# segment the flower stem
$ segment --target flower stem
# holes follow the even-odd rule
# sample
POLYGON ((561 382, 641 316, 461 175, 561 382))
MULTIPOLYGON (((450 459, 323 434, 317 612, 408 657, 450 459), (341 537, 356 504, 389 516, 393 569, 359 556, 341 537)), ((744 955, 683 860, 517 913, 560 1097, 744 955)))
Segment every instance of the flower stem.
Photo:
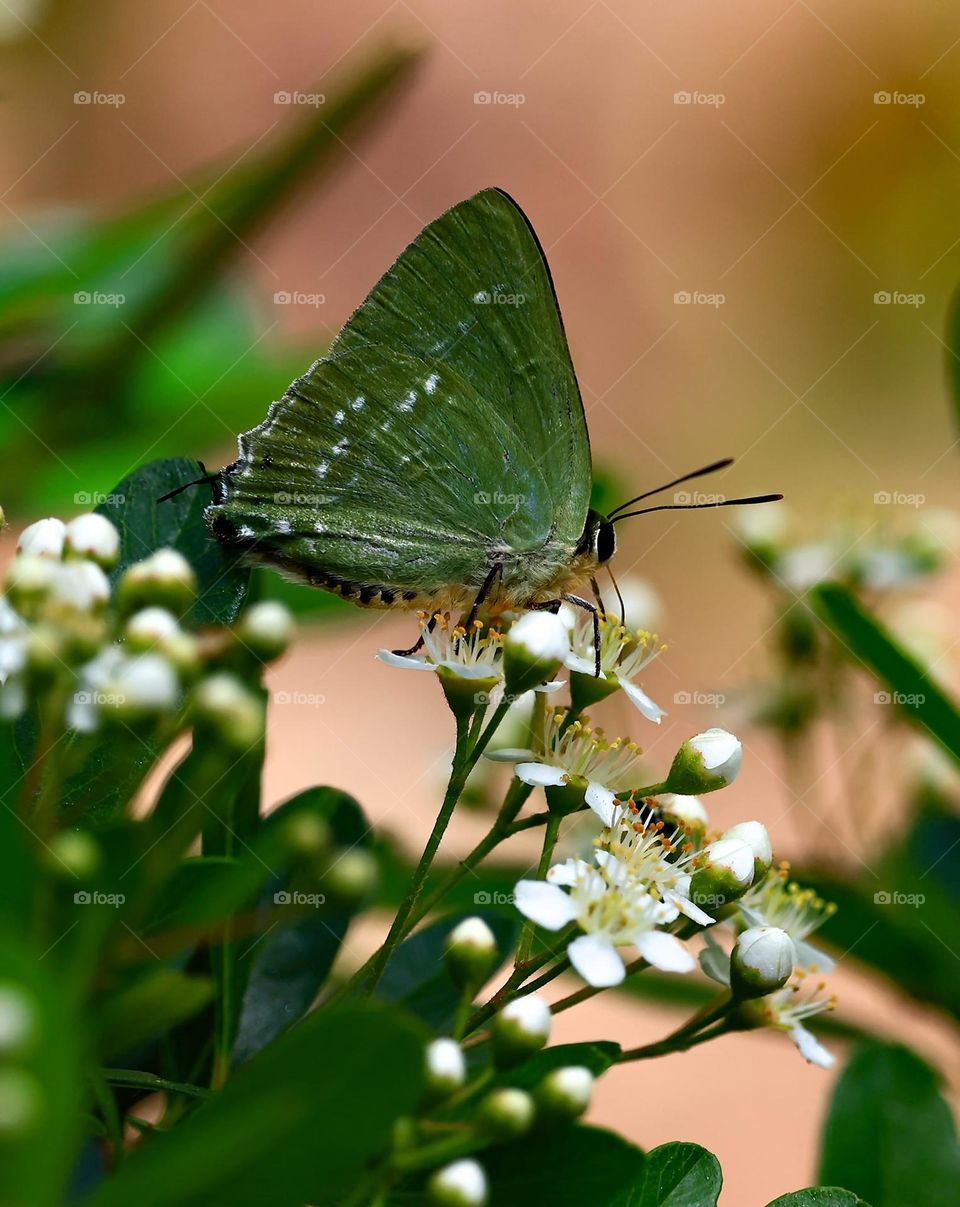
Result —
MULTIPOLYGON (((547 819, 541 855, 536 875, 536 880, 545 880, 558 838, 561 819, 559 814, 551 813, 547 819)), ((527 918, 524 922, 518 944, 515 962, 515 968, 528 961, 532 948, 535 931, 535 924, 527 918)))
POLYGON ((622 1052, 617 1059, 617 1063, 624 1063, 682 1052, 715 1038, 731 1030, 728 1020, 724 1018, 708 1028, 683 1037, 669 1038, 622 1052))

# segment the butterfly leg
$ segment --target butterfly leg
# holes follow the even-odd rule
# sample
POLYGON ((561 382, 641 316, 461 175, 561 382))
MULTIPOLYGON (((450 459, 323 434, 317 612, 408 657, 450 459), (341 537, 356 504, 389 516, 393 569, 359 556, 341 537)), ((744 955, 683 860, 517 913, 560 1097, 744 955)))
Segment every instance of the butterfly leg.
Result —
MULTIPOLYGON (((422 631, 416 643, 408 649, 391 651, 398 656, 411 656, 419 651, 424 644, 424 636, 422 631)), ((426 633, 432 633, 437 623, 437 618, 434 614, 428 621, 426 628, 426 633)))
POLYGON ((489 595, 498 577, 502 576, 503 567, 502 562, 497 561, 492 564, 481 585, 468 615, 465 627, 468 633, 472 630, 480 608, 489 595))
POLYGON ((601 660, 600 617, 601 613, 597 606, 589 601, 573 594, 563 593, 562 599, 589 612, 592 616, 595 660, 595 677, 599 678, 601 674, 601 660))

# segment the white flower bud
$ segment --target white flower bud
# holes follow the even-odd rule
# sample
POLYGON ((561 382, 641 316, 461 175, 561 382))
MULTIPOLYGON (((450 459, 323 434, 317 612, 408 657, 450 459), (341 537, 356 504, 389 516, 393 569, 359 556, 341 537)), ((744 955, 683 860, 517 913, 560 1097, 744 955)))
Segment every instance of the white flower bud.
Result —
POLYGON ((570 653, 569 631, 559 617, 545 611, 532 611, 524 614, 509 630, 504 641, 504 671, 507 694, 518 695, 552 678, 570 653))
POLYGON ((516 999, 504 1006, 495 1018, 492 1027, 494 1053, 497 1064, 503 1067, 519 1063, 544 1046, 549 1038, 552 1022, 551 1012, 546 1000, 534 993, 516 999))
POLYGON ((375 857, 368 851, 360 847, 353 847, 342 852, 334 860, 324 877, 324 886, 339 905, 354 908, 371 894, 377 881, 378 867, 375 857))
POLYGON ((65 544, 66 550, 76 555, 88 558, 96 562, 102 567, 109 568, 115 564, 119 556, 120 542, 119 533, 113 524, 105 517, 97 513, 89 513, 77 517, 68 523, 65 530, 65 544))
POLYGON ((694 795, 719 789, 726 786, 734 780, 740 769, 742 758, 742 745, 736 737, 725 730, 715 727, 701 733, 683 743, 672 764, 665 787, 668 792, 683 795, 694 795))
POLYGON ((766 874, 773 862, 773 851, 768 832, 765 826, 759 821, 745 821, 736 824, 728 829, 722 837, 726 839, 738 839, 746 843, 753 851, 755 860, 754 873, 754 882, 758 883, 766 874))
POLYGON ((554 1070, 545 1077, 536 1091, 537 1104, 546 1112, 557 1117, 573 1119, 583 1114, 589 1106, 595 1077, 585 1066, 566 1066, 554 1070))
POLYGON ((9 982, 0 984, 0 1055, 8 1057, 21 1055, 29 1049, 36 1037, 37 1029, 37 1014, 34 1003, 19 984, 9 982))
POLYGON ((428 1190, 431 1203, 438 1207, 484 1207, 487 1201, 487 1181, 484 1171, 476 1160, 465 1158, 447 1165, 434 1173, 428 1182, 428 1190))
POLYGON ((749 844, 740 839, 724 837, 707 846, 697 858, 690 885, 690 898, 698 905, 706 909, 720 907, 738 899, 753 882, 755 858, 753 850, 749 844))
POLYGON ((253 605, 244 612, 237 623, 236 632, 241 641, 259 658, 269 660, 279 657, 291 644, 295 631, 295 622, 287 606, 275 601, 264 601, 253 605))
POLYGON ((492 974, 500 958, 494 934, 480 917, 470 917, 460 922, 447 936, 445 948, 445 964, 454 984, 460 989, 477 988, 492 974))
POLYGON ((118 600, 127 611, 154 604, 165 607, 178 615, 186 611, 195 597, 197 584, 193 569, 179 552, 170 548, 161 548, 147 558, 130 566, 121 577, 117 590, 118 600))
POLYGON ((7 573, 6 588, 11 603, 20 612, 28 614, 37 603, 45 598, 51 589, 59 567, 50 558, 25 554, 16 557, 10 565, 7 573))
POLYGON ((224 741, 238 749, 248 749, 263 739, 265 721, 263 704, 236 677, 227 673, 218 673, 208 677, 197 686, 194 695, 194 704, 198 720, 205 721, 213 727, 224 741))
POLYGON ((749 998, 762 996, 780 989, 791 976, 797 959, 796 947, 788 933, 778 927, 758 926, 743 931, 738 937, 731 956, 731 987, 739 998, 749 998))
POLYGON ((131 647, 146 650, 163 643, 180 633, 180 625, 175 616, 164 608, 154 606, 143 609, 135 613, 125 625, 125 636, 131 647))
POLYGON ((50 585, 49 598, 54 601, 78 612, 90 611, 107 602, 110 597, 110 584, 102 569, 95 562, 84 559, 75 559, 58 566, 50 585))
POLYGON ((59 519, 51 517, 37 521, 24 529, 20 536, 17 547, 17 553, 31 557, 46 557, 59 559, 63 553, 66 530, 66 525, 59 519))
POLYGON ((115 709, 118 715, 125 717, 137 717, 174 711, 179 704, 180 690, 177 675, 168 661, 158 654, 143 654, 120 662, 110 679, 104 686, 103 693, 104 704, 115 709))
POLYGON ((426 1051, 426 1061, 428 1088, 437 1096, 445 1097, 461 1087, 466 1080, 466 1065, 462 1049, 457 1042, 449 1038, 439 1038, 428 1044, 426 1051))
POLYGON ((699 830, 705 829, 708 823, 708 817, 706 809, 698 797, 680 795, 673 793, 663 793, 656 797, 657 806, 664 815, 688 829, 699 830))
POLYGON ((500 1142, 514 1139, 528 1131, 534 1120, 536 1111, 533 1097, 525 1091, 517 1088, 502 1088, 491 1091, 480 1104, 476 1116, 477 1125, 491 1138, 500 1142))

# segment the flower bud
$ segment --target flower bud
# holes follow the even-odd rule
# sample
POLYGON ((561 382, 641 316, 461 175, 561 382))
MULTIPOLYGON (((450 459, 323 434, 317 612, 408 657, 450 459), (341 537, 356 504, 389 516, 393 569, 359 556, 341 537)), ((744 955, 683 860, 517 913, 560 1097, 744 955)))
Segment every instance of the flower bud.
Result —
POLYGON ((742 745, 735 736, 720 728, 711 728, 684 742, 674 759, 665 786, 667 792, 682 795, 694 795, 719 789, 731 783, 739 771, 742 758, 742 745))
POLYGON ((504 667, 506 690, 509 695, 519 695, 552 678, 569 654, 569 634, 561 619, 549 612, 531 611, 523 615, 509 630, 504 641, 504 667))
POLYGON ((295 859, 314 859, 326 853, 330 846, 331 834, 329 825, 323 817, 311 810, 300 809, 282 821, 282 838, 287 852, 295 859))
POLYGON ((753 880, 755 856, 751 847, 741 839, 724 837, 708 845, 697 858, 690 884, 690 898, 703 908, 718 907, 736 900, 749 888, 753 880))
POLYGON ((75 559, 57 567, 47 595, 51 601, 77 612, 94 611, 110 599, 110 584, 104 572, 96 562, 84 559, 75 559))
POLYGON ((179 552, 170 548, 161 548, 147 558, 130 566, 121 576, 117 589, 117 601, 125 612, 132 612, 139 608, 154 605, 166 608, 178 616, 186 612, 193 602, 196 592, 196 577, 191 566, 179 552))
POLYGON ((732 952, 730 965, 732 990, 737 997, 745 999, 763 996, 783 987, 792 974, 797 956, 795 945, 786 931, 776 927, 760 926, 747 929, 739 935, 732 952))
POLYGON ((512 1140, 527 1132, 532 1124, 536 1113, 534 1101, 531 1095, 523 1090, 515 1088, 502 1088, 491 1091, 480 1104, 475 1117, 478 1127, 493 1140, 500 1142, 512 1140))
POLYGON ((487 1201, 487 1181, 484 1171, 477 1161, 469 1158, 464 1158, 447 1165, 434 1173, 428 1183, 429 1201, 436 1207, 484 1207, 487 1201))
POLYGON ((295 624, 289 609, 281 603, 274 601, 263 601, 248 608, 241 616, 235 627, 236 635, 251 652, 263 661, 270 661, 282 655, 292 642, 295 631, 295 624))
POLYGON ((445 964, 451 979, 457 988, 465 991, 479 988, 494 971, 500 959, 495 936, 486 923, 478 917, 469 917, 454 927, 447 937, 445 948, 445 964))
POLYGON ((59 560, 62 556, 66 531, 66 525, 59 519, 51 517, 37 521, 23 530, 18 541, 17 548, 18 554, 30 557, 46 557, 59 560))
POLYGON ((687 831, 702 834, 708 823, 708 816, 705 808, 698 797, 680 795, 672 793, 662 793, 655 798, 658 809, 665 817, 681 826, 687 831))
POLYGON ((62 876, 87 882, 97 871, 101 865, 102 859, 101 849, 96 841, 89 833, 75 830, 65 830, 54 836, 49 843, 49 863, 52 869, 62 876))
POLYGON ((455 1040, 448 1038, 439 1038, 428 1044, 426 1051, 426 1068, 428 1089, 435 1098, 445 1098, 464 1085, 466 1077, 466 1065, 462 1049, 455 1040))
POLYGON ((536 1103, 544 1113, 557 1119, 574 1120, 585 1112, 590 1103, 594 1081, 594 1075, 585 1066, 566 1066, 554 1070, 545 1077, 536 1090, 536 1103))
POLYGON ((359 847, 354 847, 344 851, 335 858, 324 876, 324 887, 339 905, 349 908, 355 908, 369 897, 375 887, 378 874, 378 866, 375 857, 368 851, 359 847))
POLYGON ((193 702, 197 720, 210 726, 225 743, 239 750, 248 749, 262 740, 265 726, 263 703, 234 676, 227 673, 217 673, 201 681, 194 691, 193 702))
POLYGON ((157 714, 174 711, 179 705, 180 691, 177 675, 168 661, 158 654, 145 654, 122 660, 104 685, 102 693, 103 706, 114 711, 115 715, 126 721, 145 718, 157 714))
POLYGON ((105 517, 97 513, 89 513, 77 517, 68 523, 65 530, 65 547, 67 552, 94 561, 103 568, 109 568, 116 564, 119 555, 120 543, 119 533, 113 524, 105 517))
POLYGON ((550 1009, 545 999, 536 995, 525 995, 507 1004, 495 1017, 492 1027, 492 1040, 495 1061, 499 1067, 508 1067, 522 1062, 545 1045, 549 1037, 552 1022, 550 1009))
POLYGON ((179 623, 175 616, 164 608, 154 606, 145 608, 135 613, 127 622, 124 632, 126 640, 131 649, 146 651, 164 643, 175 636, 181 631, 179 623))
POLYGON ((768 831, 760 821, 746 821, 735 824, 722 835, 723 839, 737 839, 746 843, 753 851, 755 861, 753 883, 759 883, 769 870, 773 862, 773 853, 768 831))
POLYGON ((25 615, 30 615, 41 601, 45 599, 52 587, 58 567, 49 557, 23 554, 17 556, 11 563, 7 573, 6 589, 10 602, 17 611, 25 615))
POLYGON ((30 1050, 37 1036, 38 1028, 37 1010, 34 1002, 21 985, 13 982, 0 983, 0 1055, 7 1058, 21 1056, 30 1050))

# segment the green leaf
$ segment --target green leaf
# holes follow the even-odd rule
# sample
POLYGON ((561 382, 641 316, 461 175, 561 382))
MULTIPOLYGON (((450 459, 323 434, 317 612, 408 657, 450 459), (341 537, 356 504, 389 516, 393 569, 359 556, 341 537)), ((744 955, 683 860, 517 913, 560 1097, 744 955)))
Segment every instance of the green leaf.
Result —
POLYGON ((815 609, 837 638, 850 657, 871 673, 889 688, 892 703, 904 718, 927 736, 935 739, 948 754, 960 762, 960 710, 917 661, 903 650, 890 634, 860 603, 849 589, 835 584, 823 584, 811 593, 815 609))
POLYGON ((482 1159, 490 1185, 490 1202, 498 1207, 528 1207, 535 1203, 548 1203, 553 1207, 630 1207, 637 1202, 635 1195, 643 1180, 644 1158, 642 1151, 611 1132, 591 1127, 575 1126, 559 1131, 535 1133, 516 1142, 484 1153, 482 1159))
POLYGON ((852 1192, 837 1187, 814 1187, 790 1193, 779 1197, 767 1205, 767 1207, 871 1207, 852 1192))
POLYGON ((825 1126, 818 1182, 846 1187, 876 1207, 955 1207, 960 1200, 960 1148, 950 1107, 940 1094, 936 1073, 907 1048, 894 1045, 876 1045, 864 1048, 851 1059, 837 1083, 825 1126))
MULTIPOLYGON (((318 994, 334 962, 350 922, 350 911, 320 908, 272 931, 251 950, 252 967, 245 992, 233 1054, 234 1063, 246 1061, 305 1013, 318 994)), ((370 828, 358 803, 352 797, 333 788, 309 788, 280 805, 267 819, 264 828, 277 829, 298 813, 315 813, 328 824, 335 844, 342 848, 370 844, 370 828)), ((275 919, 274 894, 288 887, 288 876, 271 876, 263 892, 260 908, 275 919)))
POLYGON ((353 1191, 372 1163, 387 1150, 397 1118, 414 1111, 423 1088, 424 1036, 414 1024, 380 1005, 366 1004, 312 1015, 242 1067, 214 1099, 203 1103, 171 1132, 153 1136, 86 1200, 83 1207, 128 1207, 133 1203, 149 1203, 153 1207, 207 1207, 212 1202, 239 1207, 301 1207, 304 1202, 326 1207, 353 1191))
POLYGON ((649 1152, 644 1164, 642 1177, 635 1194, 630 1200, 630 1207, 716 1207, 723 1180, 719 1163, 713 1154, 696 1144, 675 1142, 661 1145, 649 1152))
POLYGON ((123 989, 115 990, 107 998, 96 1019, 101 1059, 108 1060, 133 1052, 139 1045, 156 1037, 198 1011, 211 999, 212 985, 208 979, 190 976, 172 968, 160 967, 148 971, 123 989))
MULTIPOLYGON (((445 969, 443 958, 447 934, 468 916, 475 916, 476 910, 446 916, 420 929, 401 944, 389 961, 377 989, 377 997, 399 1004, 441 1033, 448 1030, 454 1018, 458 1003, 458 994, 445 969)), ((484 917, 495 937, 501 960, 505 960, 515 944, 519 933, 519 923, 516 914, 486 910, 484 917)))
POLYGON ((621 1051, 620 1045, 612 1041, 592 1041, 579 1043, 553 1045, 538 1052, 519 1066, 498 1074, 497 1083, 531 1091, 554 1069, 569 1066, 585 1066, 598 1078, 615 1063, 621 1051))

